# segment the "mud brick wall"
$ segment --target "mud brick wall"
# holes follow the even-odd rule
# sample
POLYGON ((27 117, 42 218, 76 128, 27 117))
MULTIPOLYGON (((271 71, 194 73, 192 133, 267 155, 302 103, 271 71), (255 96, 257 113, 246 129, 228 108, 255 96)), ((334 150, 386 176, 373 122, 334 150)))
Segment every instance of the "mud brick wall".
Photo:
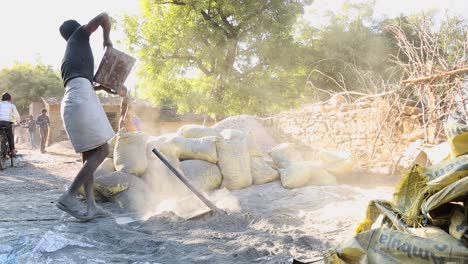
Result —
POLYGON ((265 123, 285 136, 284 140, 302 143, 315 149, 344 150, 349 150, 357 160, 369 163, 371 156, 372 149, 376 148, 371 161, 387 161, 391 163, 396 160, 399 154, 403 153, 409 141, 415 141, 414 128, 419 126, 419 121, 414 117, 420 112, 412 108, 404 113, 395 109, 389 113, 390 105, 385 99, 364 102, 352 103, 319 103, 307 106, 301 109, 280 113, 268 119, 265 123), (392 130, 392 135, 387 134, 392 130), (393 118, 397 114, 399 118, 393 118), (398 124, 394 123, 398 120, 398 124))

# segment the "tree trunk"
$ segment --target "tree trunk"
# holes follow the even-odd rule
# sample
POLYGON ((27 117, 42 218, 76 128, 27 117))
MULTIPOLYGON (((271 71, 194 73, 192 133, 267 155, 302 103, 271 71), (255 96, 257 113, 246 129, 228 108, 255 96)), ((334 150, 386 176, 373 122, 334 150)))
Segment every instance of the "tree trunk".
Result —
POLYGON ((228 40, 225 60, 221 67, 220 71, 217 76, 214 84, 212 90, 211 95, 216 105, 217 105, 218 113, 215 114, 217 120, 225 118, 224 111, 224 107, 223 103, 226 83, 226 77, 231 74, 234 66, 235 60, 237 54, 238 40, 234 38, 228 38, 228 40))

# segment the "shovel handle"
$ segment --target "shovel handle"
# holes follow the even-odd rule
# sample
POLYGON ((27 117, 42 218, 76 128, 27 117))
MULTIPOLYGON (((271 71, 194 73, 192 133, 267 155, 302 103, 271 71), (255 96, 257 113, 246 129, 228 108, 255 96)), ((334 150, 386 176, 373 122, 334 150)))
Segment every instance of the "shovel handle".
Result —
POLYGON ((174 167, 170 164, 168 160, 155 148, 153 148, 152 151, 175 175, 202 201, 205 205, 215 212, 222 212, 222 211, 218 209, 215 205, 204 196, 189 182, 187 178, 174 167))

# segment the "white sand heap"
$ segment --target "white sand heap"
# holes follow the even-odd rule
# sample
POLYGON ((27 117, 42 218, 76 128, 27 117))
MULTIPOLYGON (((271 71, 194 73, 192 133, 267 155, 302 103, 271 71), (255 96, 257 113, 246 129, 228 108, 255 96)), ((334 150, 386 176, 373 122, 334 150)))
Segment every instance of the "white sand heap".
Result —
POLYGON ((229 117, 219 122, 212 126, 213 129, 219 133, 226 129, 234 129, 239 130, 252 135, 255 139, 257 144, 265 153, 269 152, 272 148, 278 144, 278 143, 272 136, 268 131, 259 121, 255 116, 245 115, 235 116, 229 117))

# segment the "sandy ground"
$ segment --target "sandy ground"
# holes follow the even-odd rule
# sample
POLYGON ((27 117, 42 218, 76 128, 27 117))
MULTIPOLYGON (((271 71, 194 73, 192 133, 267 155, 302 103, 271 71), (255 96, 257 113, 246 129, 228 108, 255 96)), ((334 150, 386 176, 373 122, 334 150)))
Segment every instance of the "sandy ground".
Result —
POLYGON ((80 223, 58 210, 55 205, 56 200, 70 182, 80 166, 79 157, 71 152, 54 148, 54 153, 41 154, 20 148, 22 155, 16 162, 17 166, 0 172, 0 263, 228 263, 292 263, 292 258, 319 260, 323 250, 342 244, 351 238, 356 222, 362 219, 369 199, 389 199, 393 188, 372 177, 362 177, 360 187, 347 185, 333 186, 314 186, 292 190, 284 190, 278 182, 255 186, 232 192, 225 190, 219 192, 218 204, 223 204, 231 210, 230 214, 207 216, 193 220, 184 220, 171 213, 164 213, 150 218, 145 221, 138 221, 120 213, 114 204, 106 203, 102 205, 115 214, 112 218, 98 219, 88 223, 80 223))

